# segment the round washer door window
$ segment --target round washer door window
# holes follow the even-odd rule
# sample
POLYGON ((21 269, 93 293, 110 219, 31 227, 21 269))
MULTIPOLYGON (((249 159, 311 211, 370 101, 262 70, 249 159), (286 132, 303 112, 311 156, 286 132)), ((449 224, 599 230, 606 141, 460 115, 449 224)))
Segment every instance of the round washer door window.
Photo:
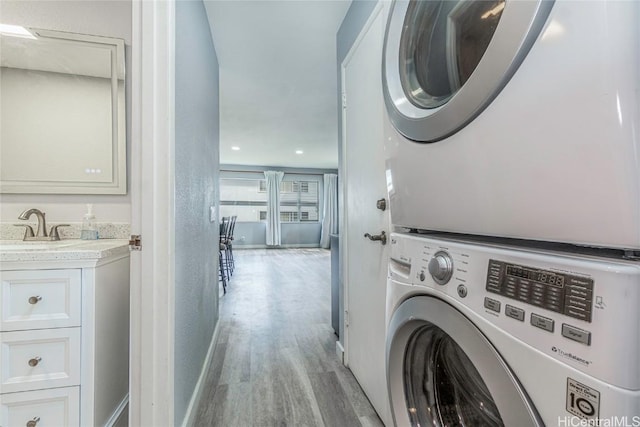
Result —
POLYGON ((544 425, 522 386, 502 357, 479 329, 465 316, 446 302, 432 296, 414 296, 404 301, 394 312, 388 326, 386 347, 387 381, 390 403, 395 426, 521 426, 540 427, 544 425))
POLYGON ((479 0, 442 0, 432 1, 410 0, 397 0, 391 5, 385 38, 385 50, 383 65, 385 103, 390 118, 397 130, 407 138, 421 142, 435 142, 453 134, 470 122, 493 100, 515 72, 536 39, 549 14, 553 1, 479 0))
POLYGON ((417 329, 411 336, 407 345, 404 363, 404 384, 409 420, 413 426, 505 426, 491 394, 472 362, 456 342, 441 329, 432 324, 428 324, 417 329))

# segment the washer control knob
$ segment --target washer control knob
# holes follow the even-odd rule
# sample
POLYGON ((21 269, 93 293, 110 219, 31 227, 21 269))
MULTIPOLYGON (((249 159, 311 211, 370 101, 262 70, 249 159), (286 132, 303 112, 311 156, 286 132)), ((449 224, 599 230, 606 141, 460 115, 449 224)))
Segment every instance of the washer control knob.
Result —
POLYGON ((438 251, 440 252, 435 253, 429 262, 428 266, 428 270, 435 282, 441 285, 445 285, 451 279, 453 272, 453 262, 449 254, 443 251, 438 251))
POLYGON ((419 279, 422 283, 426 278, 426 276, 424 272, 425 271, 421 271, 419 275, 419 279))
POLYGON ((467 295, 467 287, 461 284, 457 287, 457 291, 458 295, 462 298, 465 298, 467 295))

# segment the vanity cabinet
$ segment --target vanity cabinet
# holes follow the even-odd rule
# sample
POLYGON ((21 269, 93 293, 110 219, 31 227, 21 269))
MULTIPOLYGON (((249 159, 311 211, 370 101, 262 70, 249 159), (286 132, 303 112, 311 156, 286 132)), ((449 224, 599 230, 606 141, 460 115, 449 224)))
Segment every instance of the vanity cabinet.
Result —
POLYGON ((99 426, 119 424, 127 420, 119 419, 128 404, 129 316, 129 258, 128 247, 83 251, 81 247, 57 252, 57 256, 46 256, 45 251, 38 255, 30 254, 30 260, 1 261, 0 283, 0 426, 99 426))

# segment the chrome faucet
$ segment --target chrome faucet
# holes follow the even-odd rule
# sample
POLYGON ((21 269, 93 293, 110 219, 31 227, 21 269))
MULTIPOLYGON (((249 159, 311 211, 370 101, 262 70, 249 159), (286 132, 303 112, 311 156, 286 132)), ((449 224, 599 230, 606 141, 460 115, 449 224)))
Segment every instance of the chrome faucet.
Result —
POLYGON ((34 236, 34 231, 30 225, 15 225, 18 226, 22 226, 26 227, 23 239, 25 241, 31 240, 44 241, 54 241, 61 240, 58 231, 58 227, 65 226, 70 226, 67 224, 61 224, 53 226, 49 234, 47 235, 45 214, 37 209, 33 208, 24 211, 19 215, 18 219, 23 220, 28 220, 32 214, 35 214, 38 220, 37 231, 34 236))

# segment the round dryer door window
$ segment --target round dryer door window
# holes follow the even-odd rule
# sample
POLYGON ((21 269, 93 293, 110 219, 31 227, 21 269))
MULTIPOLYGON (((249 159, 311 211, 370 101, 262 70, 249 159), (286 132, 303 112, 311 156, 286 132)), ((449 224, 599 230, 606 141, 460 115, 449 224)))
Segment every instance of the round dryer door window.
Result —
POLYGON ((391 5, 385 38, 385 50, 383 65, 385 103, 390 119, 398 131, 409 139, 422 142, 435 142, 452 135, 470 122, 498 95, 521 63, 545 23, 553 1, 479 0, 441 0, 435 1, 397 0, 391 5))

